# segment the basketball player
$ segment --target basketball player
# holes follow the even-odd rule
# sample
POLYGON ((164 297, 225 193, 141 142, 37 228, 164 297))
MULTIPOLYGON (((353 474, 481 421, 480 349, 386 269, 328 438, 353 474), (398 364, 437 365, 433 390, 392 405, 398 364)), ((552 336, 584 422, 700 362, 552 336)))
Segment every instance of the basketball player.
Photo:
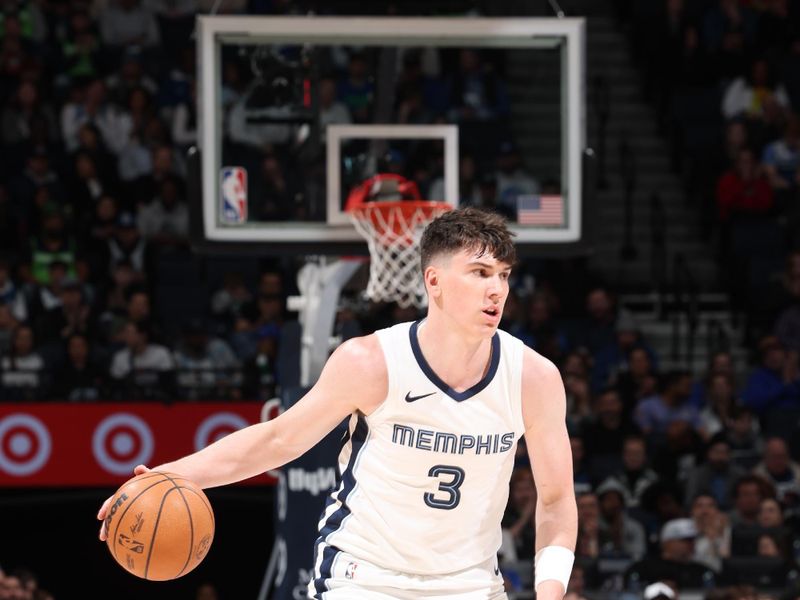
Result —
MULTIPOLYGON (((274 469, 300 456, 349 416, 349 432, 339 458, 341 478, 322 515, 315 555, 315 579, 309 583, 309 597, 328 600, 437 598, 478 600, 506 598, 496 560, 517 441, 524 433, 537 489, 535 583, 538 600, 562 599, 571 572, 577 525, 570 446, 565 425, 565 391, 555 366, 506 332, 498 331, 516 252, 503 218, 468 207, 443 214, 428 225, 421 239, 421 264, 429 301, 426 319, 402 324, 342 343, 331 355, 317 383, 299 402, 276 419, 242 429, 185 458, 159 466, 156 470, 178 473, 205 488, 228 484, 274 469)), ((109 502, 104 503, 97 518, 104 519, 109 502)), ((136 474, 148 471, 139 465, 136 474)))

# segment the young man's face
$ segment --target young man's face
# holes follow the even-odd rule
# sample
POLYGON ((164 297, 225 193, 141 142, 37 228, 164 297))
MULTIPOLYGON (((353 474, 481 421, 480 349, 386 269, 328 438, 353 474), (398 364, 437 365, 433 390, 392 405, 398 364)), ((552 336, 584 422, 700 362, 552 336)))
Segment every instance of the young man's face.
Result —
POLYGON ((483 337, 493 335, 501 320, 503 309, 509 290, 509 278, 511 266, 496 259, 489 252, 479 255, 474 251, 463 250, 452 255, 438 257, 433 260, 430 268, 435 268, 437 277, 437 290, 430 302, 435 302, 460 326, 483 337))

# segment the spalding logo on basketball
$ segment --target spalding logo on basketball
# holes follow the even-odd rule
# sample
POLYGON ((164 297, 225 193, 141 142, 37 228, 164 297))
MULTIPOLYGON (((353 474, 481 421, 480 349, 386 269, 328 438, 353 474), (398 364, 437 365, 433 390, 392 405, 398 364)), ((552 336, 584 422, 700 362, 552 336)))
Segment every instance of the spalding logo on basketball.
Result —
POLYGON ((132 478, 121 487, 114 496, 105 521, 108 533, 107 544, 114 559, 129 572, 144 579, 156 581, 175 579, 193 570, 206 555, 213 540, 215 522, 211 505, 202 490, 192 482, 173 473, 149 472, 132 478))

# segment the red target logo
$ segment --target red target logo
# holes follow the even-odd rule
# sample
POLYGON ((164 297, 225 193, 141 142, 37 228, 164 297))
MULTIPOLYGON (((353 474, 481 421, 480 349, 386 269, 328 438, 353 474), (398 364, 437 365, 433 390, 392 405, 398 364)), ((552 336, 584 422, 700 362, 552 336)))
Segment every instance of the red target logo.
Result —
POLYGON ((194 439, 194 445, 195 451, 200 450, 224 437, 249 425, 249 423, 241 416, 235 413, 229 412, 221 412, 212 415, 203 420, 196 431, 194 439))
POLYGON ((130 475, 135 466, 139 464, 146 464, 152 457, 154 446, 154 437, 150 428, 144 420, 137 416, 129 413, 116 413, 103 419, 93 433, 92 445, 94 456, 99 465, 108 472, 115 475, 130 475))
POLYGON ((31 475, 42 469, 49 459, 52 449, 52 440, 49 430, 42 421, 32 415, 21 413, 13 413, 0 420, 0 469, 13 476, 23 477, 31 475))

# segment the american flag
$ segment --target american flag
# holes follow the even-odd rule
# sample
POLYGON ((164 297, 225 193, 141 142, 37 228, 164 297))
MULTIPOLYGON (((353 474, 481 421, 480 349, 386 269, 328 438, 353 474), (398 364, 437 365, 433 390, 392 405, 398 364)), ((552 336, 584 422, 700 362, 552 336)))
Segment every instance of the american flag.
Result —
POLYGON ((517 220, 519 224, 526 225, 563 225, 564 219, 564 212, 563 197, 560 195, 521 195, 517 197, 517 220))

